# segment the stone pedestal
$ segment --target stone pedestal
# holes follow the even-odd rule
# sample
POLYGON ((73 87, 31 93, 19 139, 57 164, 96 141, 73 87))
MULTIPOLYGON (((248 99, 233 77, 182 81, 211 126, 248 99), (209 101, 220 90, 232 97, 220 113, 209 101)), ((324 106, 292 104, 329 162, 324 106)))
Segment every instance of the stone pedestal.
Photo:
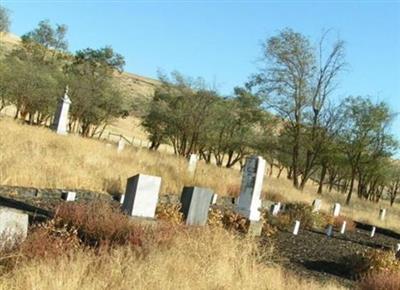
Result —
POLYGON ((250 222, 247 234, 252 237, 257 237, 261 236, 263 227, 263 221, 250 221, 250 222))
POLYGON ((259 221, 261 214, 259 210, 261 207, 261 195, 265 170, 266 162, 262 157, 258 156, 252 156, 247 158, 243 174, 240 193, 239 199, 236 207, 236 211, 247 218, 252 221, 259 221))
POLYGON ((199 225, 201 226, 207 223, 210 201, 212 199, 213 193, 210 189, 197 187, 184 187, 181 197, 181 210, 186 220, 186 225, 199 225))
POLYGON ((57 134, 66 135, 68 131, 68 116, 69 110, 71 103, 71 101, 68 96, 68 87, 66 87, 64 95, 58 104, 54 119, 52 126, 52 128, 57 134))
POLYGON ((161 184, 161 177, 138 174, 128 179, 125 193, 125 197, 122 206, 122 210, 131 216, 147 218, 154 218, 161 184))
POLYGON ((4 207, 0 207, 0 250, 5 246, 13 246, 17 242, 24 240, 26 238, 28 230, 28 215, 20 211, 9 208, 4 207))

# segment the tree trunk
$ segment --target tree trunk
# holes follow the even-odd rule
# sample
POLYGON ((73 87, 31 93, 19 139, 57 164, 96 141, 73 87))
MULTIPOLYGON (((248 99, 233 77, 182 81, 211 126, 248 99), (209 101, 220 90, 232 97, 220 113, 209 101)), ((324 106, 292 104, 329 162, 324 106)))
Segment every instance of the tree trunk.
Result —
POLYGON ((327 170, 326 166, 323 165, 321 171, 320 179, 319 182, 319 186, 317 192, 318 194, 322 194, 323 189, 323 185, 325 178, 327 170))

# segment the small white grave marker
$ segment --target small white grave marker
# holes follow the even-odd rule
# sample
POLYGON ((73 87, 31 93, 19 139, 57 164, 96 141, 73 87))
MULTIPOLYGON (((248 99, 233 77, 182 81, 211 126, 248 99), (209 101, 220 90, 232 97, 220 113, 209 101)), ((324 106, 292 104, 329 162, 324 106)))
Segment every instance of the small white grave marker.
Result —
POLYGON ((214 193, 212 197, 211 202, 212 205, 216 204, 218 196, 218 195, 214 193))
POLYGON ((279 212, 281 208, 281 203, 279 202, 274 204, 273 204, 271 208, 271 214, 274 216, 278 215, 279 212))
POLYGON ((344 234, 346 230, 346 228, 347 222, 345 221, 344 220, 341 226, 340 234, 344 234))
POLYGON ((193 175, 195 173, 197 165, 198 157, 196 154, 190 154, 189 160, 188 163, 188 169, 189 173, 193 175))
POLYGON ((123 203, 125 198, 125 194, 123 194, 120 196, 120 200, 119 201, 122 206, 123 203))
POLYGON ((341 209, 341 205, 339 203, 335 203, 333 209, 333 215, 334 217, 338 217, 340 214, 341 209))
POLYGON ((57 108, 52 126, 52 129, 58 134, 65 135, 67 134, 68 122, 68 118, 69 108, 71 104, 71 100, 68 96, 68 86, 66 86, 64 94, 59 103, 57 108))
POLYGON ((370 236, 372 238, 375 236, 376 228, 377 227, 373 226, 371 231, 370 236))
POLYGON ((318 199, 315 199, 312 204, 313 206, 313 212, 319 212, 321 208, 322 204, 322 200, 318 199))
POLYGON ((247 158, 243 172, 240 194, 238 202, 237 201, 236 211, 252 221, 259 221, 261 216, 259 209, 261 208, 261 194, 263 183, 264 176, 265 172, 266 161, 260 156, 252 156, 247 158))
POLYGON ((61 197, 66 201, 75 201, 76 197, 76 192, 70 191, 62 191, 61 197))
POLYGON ((399 242, 396 246, 396 253, 400 252, 400 244, 399 242))
POLYGON ((125 146, 125 142, 124 139, 121 138, 118 142, 117 147, 117 151, 118 153, 122 151, 123 150, 125 146))
POLYGON ((386 209, 380 209, 379 215, 379 219, 382 221, 385 220, 386 214, 386 209))
POLYGON ((143 174, 138 174, 127 179, 127 184, 125 193, 125 197, 122 206, 123 211, 132 216, 150 218, 154 218, 161 184, 161 177, 145 175, 143 174))
POLYGON ((299 230, 300 226, 300 221, 296 220, 295 223, 293 230, 293 235, 298 235, 299 230))

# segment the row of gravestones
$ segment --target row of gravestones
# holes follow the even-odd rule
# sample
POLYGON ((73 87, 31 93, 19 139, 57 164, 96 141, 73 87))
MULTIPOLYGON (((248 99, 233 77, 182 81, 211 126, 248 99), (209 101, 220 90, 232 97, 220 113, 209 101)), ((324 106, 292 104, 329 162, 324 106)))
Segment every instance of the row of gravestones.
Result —
MULTIPOLYGON (((129 215, 134 217, 145 218, 154 218, 161 185, 161 177, 139 174, 128 179, 125 193, 121 206, 123 211, 129 215)), ((261 193, 265 169, 265 161, 262 157, 256 156, 252 156, 247 158, 242 180, 240 197, 236 201, 236 211, 250 220, 251 224, 260 222, 261 193)), ((207 221, 210 204, 215 203, 217 197, 210 189, 197 187, 184 187, 181 197, 181 210, 186 220, 186 225, 204 225, 207 221)), ((0 207, 0 237, 8 237, 11 239, 17 235, 22 238, 26 238, 28 227, 28 215, 20 211, 4 207, 0 207)), ((67 201, 74 201, 76 197, 76 193, 72 191, 67 191, 62 193, 62 198, 67 201)), ((253 234, 260 235, 262 226, 258 226, 258 233, 253 230, 253 234)))

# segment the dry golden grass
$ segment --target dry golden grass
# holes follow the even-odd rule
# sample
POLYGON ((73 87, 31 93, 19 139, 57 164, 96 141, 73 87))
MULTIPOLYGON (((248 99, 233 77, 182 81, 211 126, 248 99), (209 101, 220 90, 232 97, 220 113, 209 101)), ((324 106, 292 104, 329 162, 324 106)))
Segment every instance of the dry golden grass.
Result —
POLYGON ((212 229, 203 228, 180 233, 175 236, 170 247, 165 248, 159 247, 154 249, 144 258, 138 258, 133 251, 124 248, 120 248, 108 253, 97 255, 87 251, 77 253, 71 256, 48 260, 33 260, 17 267, 14 271, 4 276, 0 276, 0 290, 23 289, 38 289, 42 290, 63 289, 211 289, 271 289, 275 290, 286 289, 310 290, 317 289, 344 289, 331 283, 325 284, 304 280, 292 275, 284 273, 279 267, 267 265, 268 257, 262 256, 254 241, 240 238, 224 230, 216 228, 212 229))
MULTIPOLYGON (((188 174, 186 160, 164 152, 155 152, 130 146, 126 146, 124 151, 117 153, 115 144, 108 147, 102 142, 96 140, 86 139, 76 136, 59 136, 47 129, 18 124, 5 117, 0 119, 0 184, 7 185, 85 189, 103 192, 123 192, 127 178, 138 173, 157 175, 162 177, 162 193, 169 193, 180 194, 183 186, 197 185, 211 188, 220 195, 228 195, 232 193, 231 188, 239 188, 241 177, 238 169, 231 169, 219 168, 213 165, 208 165, 200 161, 194 179, 188 174)), ((303 193, 295 189, 282 173, 282 178, 269 177, 265 179, 264 190, 281 194, 289 201, 300 201, 309 203, 317 197, 323 199, 323 210, 329 211, 334 202, 339 202, 343 205, 342 213, 348 217, 360 221, 366 221, 373 224, 400 231, 400 207, 397 203, 393 208, 385 201, 377 204, 361 200, 354 196, 351 206, 344 206, 345 196, 341 194, 334 192, 320 196, 315 195, 316 185, 308 183, 303 193), (384 207, 388 209, 386 221, 382 222, 378 219, 379 207, 384 207)), ((124 122, 123 130, 129 131, 129 125, 124 122)), ((139 124, 135 123, 131 126, 138 128, 139 124)))

